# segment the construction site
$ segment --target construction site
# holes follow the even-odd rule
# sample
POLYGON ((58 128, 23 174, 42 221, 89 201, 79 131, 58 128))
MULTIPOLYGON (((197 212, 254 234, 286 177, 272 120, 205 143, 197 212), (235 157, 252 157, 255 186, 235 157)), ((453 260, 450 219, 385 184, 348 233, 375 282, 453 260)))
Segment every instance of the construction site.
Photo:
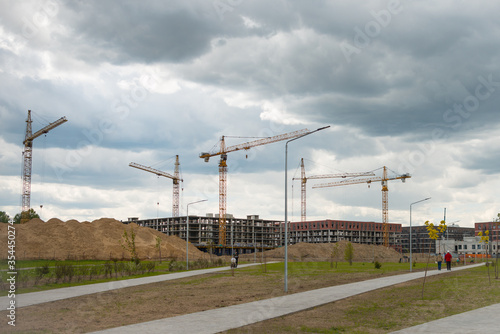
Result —
MULTIPOLYGON (((274 249, 283 246, 288 239, 288 244, 307 243, 335 243, 343 240, 359 244, 380 245, 401 252, 401 224, 389 224, 388 185, 389 181, 398 180, 404 182, 412 176, 406 174, 389 176, 387 166, 379 168, 383 176, 375 176, 375 171, 313 175, 307 175, 303 158, 300 163, 300 178, 294 178, 290 181, 299 181, 301 185, 301 220, 296 222, 287 222, 260 218, 259 215, 249 215, 245 218, 239 218, 227 213, 227 187, 228 157, 229 153, 282 141, 288 142, 327 128, 323 127, 313 131, 306 129, 250 141, 230 146, 226 145, 225 136, 222 136, 218 144, 209 152, 202 152, 199 157, 208 163, 212 157, 218 157, 219 187, 219 214, 207 214, 203 216, 180 216, 180 186, 183 181, 179 174, 180 156, 176 154, 173 174, 134 162, 128 166, 172 180, 172 217, 149 219, 130 218, 122 223, 127 224, 133 223, 139 226, 153 229, 167 236, 174 236, 187 241, 200 250, 218 255, 245 254, 274 249), (314 184, 311 188, 324 188, 358 184, 367 184, 369 188, 372 183, 380 183, 382 192, 382 223, 325 219, 312 221, 307 221, 307 185, 309 180, 323 180, 336 178, 343 180, 333 182, 314 184)), ((32 134, 31 111, 28 111, 23 157, 23 182, 21 223, 29 221, 31 186, 32 154, 33 140, 68 121, 63 117, 32 134)), ((202 202, 207 200, 201 200, 190 204, 202 202)))

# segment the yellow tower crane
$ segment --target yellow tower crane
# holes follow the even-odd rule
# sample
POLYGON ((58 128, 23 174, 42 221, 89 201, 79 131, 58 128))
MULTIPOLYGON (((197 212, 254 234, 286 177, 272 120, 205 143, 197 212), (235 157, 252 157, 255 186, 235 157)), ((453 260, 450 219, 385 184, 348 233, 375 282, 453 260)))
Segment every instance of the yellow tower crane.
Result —
POLYGON ((297 137, 307 134, 309 131, 307 128, 293 132, 256 140, 232 146, 226 147, 225 142, 225 138, 223 135, 220 141, 220 147, 219 151, 214 153, 206 152, 202 152, 199 157, 204 159, 205 163, 209 161, 210 157, 220 156, 219 167, 219 245, 226 246, 226 217, 227 195, 227 153, 228 153, 240 150, 247 150, 253 147, 264 145, 297 137))
POLYGON ((151 167, 144 166, 133 162, 130 163, 129 166, 155 174, 158 176, 161 176, 169 178, 173 180, 173 192, 172 209, 172 213, 173 217, 179 217, 179 194, 180 182, 184 182, 179 176, 179 168, 180 164, 178 155, 176 155, 176 160, 175 164, 174 175, 155 169, 151 167))
POLYGON ((407 178, 411 178, 410 174, 406 173, 407 174, 397 175, 393 177, 387 177, 387 167, 383 165, 383 176, 379 177, 345 180, 341 181, 315 185, 313 188, 319 188, 339 186, 356 184, 367 183, 370 188, 371 182, 381 182, 382 188, 382 214, 383 226, 384 246, 389 247, 389 241, 388 224, 389 220, 388 215, 388 190, 387 181, 400 179, 403 182, 405 182, 407 178))
POLYGON ((307 180, 316 179, 340 178, 356 177, 365 176, 372 176, 376 175, 372 172, 347 173, 327 174, 319 175, 315 175, 307 177, 306 176, 305 168, 304 164, 304 160, 302 157, 301 162, 301 178, 293 178, 293 180, 301 180, 301 221, 304 222, 306 221, 306 188, 307 180))
POLYGON ((27 123, 24 143, 23 158, 23 179, 22 202, 21 224, 29 220, 31 189, 32 159, 33 140, 38 137, 49 132, 51 130, 67 121, 66 117, 63 117, 48 125, 33 134, 32 133, 32 127, 31 110, 28 110, 28 114, 26 122, 27 123))

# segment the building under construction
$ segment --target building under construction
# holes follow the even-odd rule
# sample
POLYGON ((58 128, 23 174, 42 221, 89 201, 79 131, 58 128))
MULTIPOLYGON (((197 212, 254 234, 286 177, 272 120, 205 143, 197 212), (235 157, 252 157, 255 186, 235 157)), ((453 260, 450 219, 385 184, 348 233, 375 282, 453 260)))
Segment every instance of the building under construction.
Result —
POLYGON ((237 249, 240 254, 255 252, 257 250, 264 250, 276 248, 281 245, 280 221, 260 219, 258 215, 248 215, 246 219, 240 218, 234 218, 231 214, 226 214, 226 240, 225 245, 219 243, 219 215, 208 214, 205 216, 199 216, 189 215, 189 226, 187 216, 140 220, 137 218, 129 218, 128 223, 135 223, 140 226, 149 227, 162 232, 167 235, 177 236, 186 241, 186 235, 189 234, 189 242, 201 250, 206 250, 210 249, 217 254, 230 254, 231 249, 237 249))
MULTIPOLYGON (((212 249, 216 254, 229 254, 232 249, 237 249, 240 254, 249 253, 259 250, 279 247, 284 244, 284 225, 282 221, 260 219, 258 215, 250 215, 245 219, 226 214, 226 245, 219 243, 219 215, 208 214, 204 216, 189 216, 189 242, 202 250, 212 249)), ((311 243, 333 243, 343 240, 347 240, 355 243, 366 244, 384 245, 384 223, 335 220, 321 220, 319 221, 293 222, 289 223, 289 244, 304 242, 311 243)), ((149 227, 169 235, 174 235, 186 241, 188 225, 186 216, 140 220, 136 218, 129 218, 129 222, 134 222, 140 226, 149 227)), ((389 238, 389 246, 397 250, 401 251, 401 234, 402 228, 401 224, 388 224, 389 238)))
MULTIPOLYGON (((384 223, 338 220, 328 220, 297 222, 291 222, 289 228, 289 238, 291 244, 302 242, 313 243, 333 243, 338 241, 345 240, 361 244, 384 245, 384 223)), ((389 246, 399 251, 401 250, 401 239, 402 225, 389 223, 387 226, 389 246)))

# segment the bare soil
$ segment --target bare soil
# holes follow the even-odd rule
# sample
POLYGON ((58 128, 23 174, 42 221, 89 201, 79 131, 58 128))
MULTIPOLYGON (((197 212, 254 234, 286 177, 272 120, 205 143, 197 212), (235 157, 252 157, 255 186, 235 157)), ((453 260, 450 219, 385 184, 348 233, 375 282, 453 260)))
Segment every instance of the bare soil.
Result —
MULTIPOLYGON (((235 270, 233 277, 231 271, 145 285, 127 288, 21 308, 16 311, 17 320, 15 328, 10 328, 10 332, 23 332, 28 331, 58 333, 82 333, 164 318, 270 298, 283 295, 283 271, 266 272, 262 275, 263 266, 257 268, 259 275, 249 274, 242 270, 235 270)), ((373 275, 365 273, 336 274, 332 271, 331 275, 303 276, 299 273, 289 277, 289 291, 292 293, 384 276, 382 273, 373 275)), ((1 311, 0 316, 5 318, 7 311, 1 311)))
MULTIPOLYGON (((306 261, 344 261, 344 254, 348 241, 343 240, 336 243, 324 243, 320 244, 300 243, 290 246, 287 251, 289 261, 297 261, 301 262, 306 261), (336 255, 333 251, 337 248, 336 255)), ((356 262, 398 262, 402 255, 391 248, 387 248, 382 246, 351 243, 354 248, 353 261, 356 262)), ((264 252, 267 259, 271 261, 277 260, 281 262, 284 258, 284 247, 274 249, 264 252)), ((241 259, 253 260, 254 254, 241 255, 241 259)))
MULTIPOLYGON (((169 236, 150 228, 138 226, 134 223, 126 225, 115 219, 103 218, 89 222, 79 222, 75 220, 63 221, 53 218, 45 222, 39 219, 33 219, 24 224, 14 225, 16 230, 16 260, 33 260, 37 259, 56 260, 76 260, 93 259, 97 260, 130 259, 131 254, 120 245, 125 241, 123 235, 125 230, 130 235, 132 228, 136 236, 135 242, 137 252, 140 259, 157 259, 159 255, 156 238, 161 238, 161 253, 163 258, 185 258, 186 250, 186 245, 185 241, 175 236, 169 236)), ((7 224, 0 224, 0 249, 7 249, 7 224)), ((206 253, 200 251, 194 247, 189 247, 189 258, 194 260, 207 257, 206 253)), ((0 252, 0 259, 7 259, 7 252, 0 252)))
MULTIPOLYGON (((81 333, 169 317, 284 295, 282 272, 267 272, 262 275, 249 275, 236 269, 234 276, 227 272, 127 288, 17 309, 16 328, 4 328, 5 321, 0 326, 0 332, 7 330, 16 332, 81 333)), ((150 228, 140 227, 135 224, 125 225, 114 219, 103 218, 92 222, 66 221, 52 219, 46 222, 36 219, 22 225, 16 225, 16 259, 95 259, 106 260, 114 258, 127 259, 131 256, 120 245, 124 231, 133 228, 136 234, 136 246, 140 259, 156 259, 156 238, 161 237, 162 257, 184 259, 186 242, 179 238, 165 235, 150 228)), ((292 293, 379 277, 384 274, 347 273, 313 276, 290 275, 288 285, 292 293)), ((312 244, 302 243, 288 247, 289 261, 343 261, 346 242, 339 242, 337 246, 333 244, 312 244), (334 247, 338 247, 337 256, 331 257, 334 247)), ((402 256, 394 250, 379 246, 354 244, 354 262, 397 262, 402 256)), ((264 252, 266 261, 283 260, 284 248, 264 252)), ((7 224, 0 224, 0 248, 6 249, 7 224)), ((188 256, 193 259, 208 258, 207 254, 190 247, 188 256)), ((253 261, 254 254, 240 256, 241 261, 253 261)), ((6 311, 1 311, 0 317, 6 318, 6 311)), ((262 257, 258 253, 257 260, 262 257)))

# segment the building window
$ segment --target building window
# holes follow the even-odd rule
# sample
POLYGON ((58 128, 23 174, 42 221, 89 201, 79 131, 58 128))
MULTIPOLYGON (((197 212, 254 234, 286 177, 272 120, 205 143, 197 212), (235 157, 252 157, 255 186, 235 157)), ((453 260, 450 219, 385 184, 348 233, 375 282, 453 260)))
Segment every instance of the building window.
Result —
POLYGON ((474 247, 477 245, 472 245, 472 250, 473 250, 477 249, 474 247))

